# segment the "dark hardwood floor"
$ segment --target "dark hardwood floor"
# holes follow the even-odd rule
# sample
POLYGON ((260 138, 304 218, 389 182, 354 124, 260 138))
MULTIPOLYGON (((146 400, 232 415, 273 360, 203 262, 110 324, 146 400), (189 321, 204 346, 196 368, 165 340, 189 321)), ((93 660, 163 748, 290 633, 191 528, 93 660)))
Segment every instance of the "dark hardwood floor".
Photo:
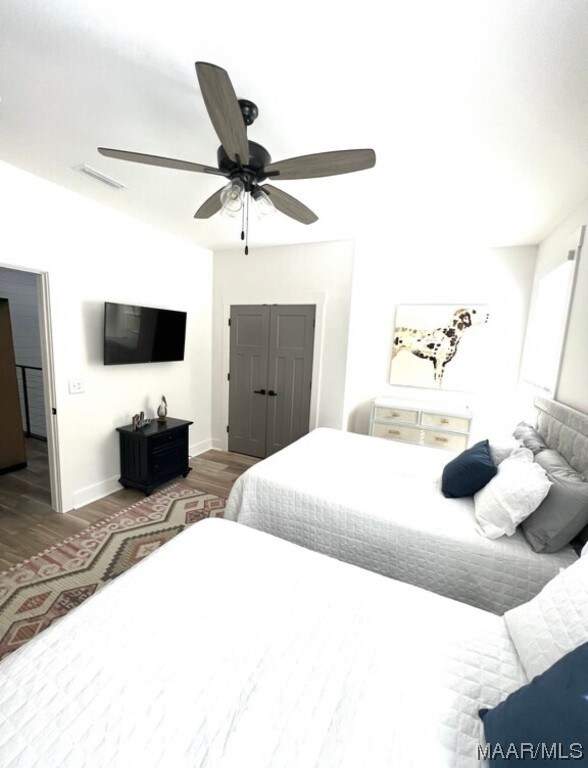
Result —
MULTIPOLYGON (((144 493, 133 489, 123 489, 88 505, 65 514, 59 514, 53 511, 50 504, 49 475, 46 444, 37 440, 27 440, 27 468, 0 476, 0 572, 53 545, 94 523, 144 498, 144 493)), ((259 460, 255 458, 222 451, 211 450, 189 460, 193 470, 185 481, 199 490, 227 497, 237 477, 259 460)), ((157 489, 161 490, 182 478, 177 478, 157 489)))

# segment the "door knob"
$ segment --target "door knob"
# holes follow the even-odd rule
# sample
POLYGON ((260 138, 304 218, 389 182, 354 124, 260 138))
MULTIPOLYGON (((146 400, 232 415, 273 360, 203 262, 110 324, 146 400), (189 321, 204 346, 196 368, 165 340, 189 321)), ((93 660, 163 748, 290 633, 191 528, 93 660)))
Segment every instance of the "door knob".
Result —
POLYGON ((265 389, 262 389, 258 390, 254 390, 254 393, 259 394, 265 395, 266 394, 266 390, 265 389))
POLYGON ((278 393, 272 390, 269 390, 268 393, 269 396, 273 396, 273 397, 277 396, 278 393))

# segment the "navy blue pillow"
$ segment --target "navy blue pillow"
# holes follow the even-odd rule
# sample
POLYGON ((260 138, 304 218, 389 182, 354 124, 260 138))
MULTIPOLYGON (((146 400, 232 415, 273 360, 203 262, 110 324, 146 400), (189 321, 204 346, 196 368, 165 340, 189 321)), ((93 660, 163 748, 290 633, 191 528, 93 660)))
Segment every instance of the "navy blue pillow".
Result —
POLYGON ((552 766, 563 760, 569 761, 570 766, 588 766, 588 642, 566 655, 546 671, 518 690, 508 696, 503 702, 493 709, 480 709, 479 714, 483 721, 486 744, 486 753, 491 767, 509 759, 517 763, 526 761, 535 767, 552 766))
POLYGON ((442 475, 441 489, 444 496, 452 498, 471 496, 482 488, 495 476, 498 471, 491 454, 488 440, 484 440, 465 450, 445 466, 442 475))

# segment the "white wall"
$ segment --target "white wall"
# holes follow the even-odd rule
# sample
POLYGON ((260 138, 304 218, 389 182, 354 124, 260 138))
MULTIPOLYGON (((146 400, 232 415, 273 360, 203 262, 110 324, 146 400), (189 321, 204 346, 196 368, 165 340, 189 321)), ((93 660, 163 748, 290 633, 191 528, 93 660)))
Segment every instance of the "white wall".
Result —
POLYGON ((512 427, 514 399, 517 388, 521 355, 536 258, 536 247, 515 247, 489 250, 464 246, 443 246, 436 242, 415 241, 402 246, 387 238, 388 242, 364 239, 356 243, 344 413, 346 426, 353 431, 366 433, 369 425, 370 400, 375 396, 394 393, 407 397, 419 397, 423 395, 439 404, 453 401, 470 406, 474 414, 473 433, 477 434, 512 427), (477 392, 473 394, 441 392, 388 385, 394 322, 395 304, 426 303, 488 304, 490 313, 488 354, 477 392))
MULTIPOLYGON (((586 341, 586 335, 588 327, 588 243, 585 242, 579 258, 575 288, 572 300, 567 339, 564 347, 559 382, 555 399, 569 406, 588 413, 588 347, 586 341)), ((537 274, 541 276, 549 267, 562 259, 568 251, 578 245, 581 227, 588 223, 588 198, 580 204, 550 236, 540 244, 537 263, 537 274)))
POLYGON ((143 409, 151 417, 163 392, 168 399, 170 416, 195 421, 190 430, 191 453, 210 448, 211 420, 211 361, 212 255, 209 251, 123 215, 1 162, 0 183, 3 189, 3 213, 1 266, 47 272, 49 277, 56 388, 56 400, 63 506, 66 511, 120 488, 118 437, 114 427, 130 422, 133 414, 143 409), (105 367, 102 362, 103 301, 110 301, 183 310, 188 312, 185 362, 105 367), (68 380, 82 379, 85 390, 83 394, 69 395, 68 380))
POLYGON ((213 445, 218 448, 226 448, 227 441, 226 428, 228 421, 228 383, 226 377, 229 367, 229 329, 227 323, 231 305, 275 303, 284 304, 316 304, 317 308, 311 412, 311 426, 343 427, 343 413, 350 298, 353 262, 353 246, 351 242, 342 241, 270 248, 251 248, 247 257, 241 249, 215 252, 214 256, 213 343, 213 445))

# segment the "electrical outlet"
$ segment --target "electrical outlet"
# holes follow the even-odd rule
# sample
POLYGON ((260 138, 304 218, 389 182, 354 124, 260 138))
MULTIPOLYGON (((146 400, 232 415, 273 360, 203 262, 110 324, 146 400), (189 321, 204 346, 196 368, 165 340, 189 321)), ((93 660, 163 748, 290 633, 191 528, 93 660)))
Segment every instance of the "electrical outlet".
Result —
POLYGON ((82 380, 78 379, 69 379, 69 393, 73 394, 84 393, 84 385, 82 380))

